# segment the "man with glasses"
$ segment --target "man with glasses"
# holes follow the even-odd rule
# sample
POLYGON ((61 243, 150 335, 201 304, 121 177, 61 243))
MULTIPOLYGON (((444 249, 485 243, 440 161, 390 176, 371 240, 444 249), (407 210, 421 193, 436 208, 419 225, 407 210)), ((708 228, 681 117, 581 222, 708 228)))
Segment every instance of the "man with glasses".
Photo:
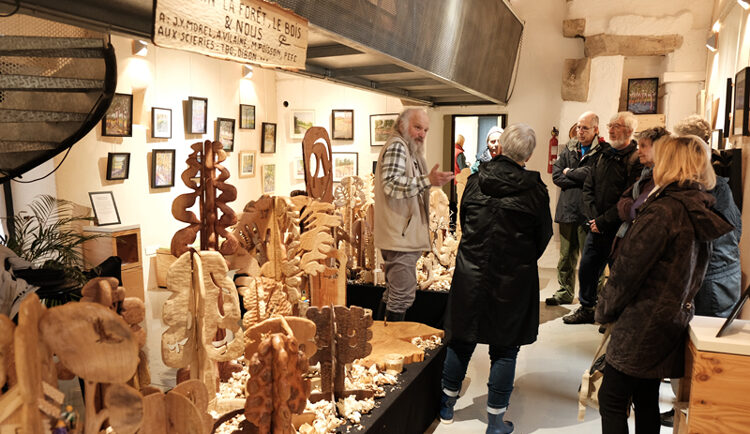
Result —
POLYGON ((557 269, 559 289, 553 296, 546 299, 546 304, 552 306, 573 303, 577 263, 587 235, 584 216, 582 210, 582 190, 584 182, 596 157, 601 149, 598 126, 599 118, 594 112, 585 112, 579 117, 576 127, 576 137, 570 140, 563 148, 553 166, 553 182, 562 190, 556 207, 555 222, 559 224, 560 244, 560 256, 557 269))
POLYGON ((583 201, 583 210, 589 230, 584 246, 579 269, 579 299, 581 306, 574 312, 562 318, 566 324, 579 324, 594 323, 594 311, 596 306, 598 281, 608 262, 613 240, 617 230, 621 223, 616 205, 623 192, 638 179, 643 167, 638 158, 636 142, 632 140, 632 135, 637 127, 637 120, 631 112, 619 112, 607 123, 609 143, 603 146, 593 164, 582 189, 583 201))

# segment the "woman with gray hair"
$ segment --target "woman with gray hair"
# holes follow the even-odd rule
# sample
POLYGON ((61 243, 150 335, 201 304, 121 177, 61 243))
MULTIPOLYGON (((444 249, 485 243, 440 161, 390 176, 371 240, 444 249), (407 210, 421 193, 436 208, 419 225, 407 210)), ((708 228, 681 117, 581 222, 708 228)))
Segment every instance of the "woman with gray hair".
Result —
POLYGON ((460 219, 462 237, 459 245, 446 315, 445 329, 448 348, 443 370, 440 417, 444 423, 452 423, 454 406, 471 357, 477 343, 488 344, 491 363, 488 386, 487 410, 489 423, 486 434, 511 433, 514 425, 503 420, 513 388, 516 360, 520 346, 533 343, 537 338, 539 321, 539 286, 537 261, 545 249, 552 234, 552 226, 547 189, 538 172, 526 170, 525 166, 536 144, 534 131, 526 124, 515 124, 506 128, 499 140, 498 155, 479 166, 478 172, 469 177, 461 202, 460 219))

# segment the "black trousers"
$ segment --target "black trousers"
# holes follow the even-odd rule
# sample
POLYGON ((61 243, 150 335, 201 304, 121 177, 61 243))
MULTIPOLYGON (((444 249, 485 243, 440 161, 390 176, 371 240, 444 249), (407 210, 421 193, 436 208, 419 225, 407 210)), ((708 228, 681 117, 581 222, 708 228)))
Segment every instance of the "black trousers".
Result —
POLYGON ((604 369, 604 376, 598 396, 603 434, 628 434, 627 418, 631 399, 635 409, 635 422, 636 434, 659 434, 660 430, 659 395, 660 379, 645 379, 633 377, 621 372, 607 364, 604 369))

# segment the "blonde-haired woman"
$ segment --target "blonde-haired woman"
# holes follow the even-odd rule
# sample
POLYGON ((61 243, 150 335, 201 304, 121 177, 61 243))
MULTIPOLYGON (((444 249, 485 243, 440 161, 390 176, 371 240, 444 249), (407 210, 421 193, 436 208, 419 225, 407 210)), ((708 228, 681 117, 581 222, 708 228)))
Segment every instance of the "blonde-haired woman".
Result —
POLYGON ((716 182, 706 144, 697 136, 677 137, 670 136, 658 140, 654 147, 654 175, 655 187, 646 202, 638 209, 636 217, 621 243, 618 254, 612 266, 610 278, 599 296, 595 320, 601 324, 612 323, 611 338, 607 351, 604 378, 599 394, 599 400, 603 434, 628 433, 627 414, 631 398, 635 408, 636 434, 659 433, 660 427, 658 397, 660 378, 680 378, 684 373, 684 347, 688 324, 694 315, 693 299, 701 285, 711 252, 711 241, 730 231, 733 227, 709 209, 715 199, 705 191, 712 188, 716 182))

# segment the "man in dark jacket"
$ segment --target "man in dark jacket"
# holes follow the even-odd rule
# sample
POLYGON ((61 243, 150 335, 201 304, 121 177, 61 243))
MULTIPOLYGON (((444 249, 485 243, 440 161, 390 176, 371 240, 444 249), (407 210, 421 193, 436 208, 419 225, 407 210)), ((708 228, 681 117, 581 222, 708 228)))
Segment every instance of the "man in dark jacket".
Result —
POLYGON ((535 134, 527 124, 513 124, 505 130, 500 139, 499 155, 479 166, 479 171, 469 177, 462 199, 460 217, 462 236, 458 250, 446 317, 446 339, 448 347, 443 373, 440 416, 444 423, 452 423, 454 406, 471 357, 477 343, 489 344, 491 364, 488 388, 487 408, 489 424, 486 433, 512 433, 513 425, 502 420, 513 388, 516 359, 520 346, 532 343, 537 339, 539 320, 539 286, 537 261, 544 251, 553 232, 547 190, 538 172, 525 170, 524 166, 535 146, 535 134))
POLYGON ((557 268, 559 289, 554 295, 545 300, 547 305, 571 304, 574 298, 576 269, 580 252, 583 248, 587 233, 584 225, 586 221, 582 211, 582 187, 593 163, 601 148, 599 144, 598 128, 599 120, 598 116, 592 112, 586 112, 579 117, 576 127, 576 138, 570 140, 560 153, 554 164, 552 174, 554 183, 562 189, 556 206, 555 222, 559 224, 560 244, 560 256, 557 268))
POLYGON ((604 145, 584 183, 583 192, 583 209, 590 231, 586 239, 579 268, 579 299, 581 306, 574 312, 562 318, 566 324, 582 324, 594 322, 594 312, 596 304, 598 280, 607 264, 614 237, 621 223, 616 205, 622 194, 639 177, 643 167, 638 159, 636 142, 631 139, 633 132, 637 127, 637 120, 631 112, 621 112, 613 116, 608 125, 609 145, 604 145))

